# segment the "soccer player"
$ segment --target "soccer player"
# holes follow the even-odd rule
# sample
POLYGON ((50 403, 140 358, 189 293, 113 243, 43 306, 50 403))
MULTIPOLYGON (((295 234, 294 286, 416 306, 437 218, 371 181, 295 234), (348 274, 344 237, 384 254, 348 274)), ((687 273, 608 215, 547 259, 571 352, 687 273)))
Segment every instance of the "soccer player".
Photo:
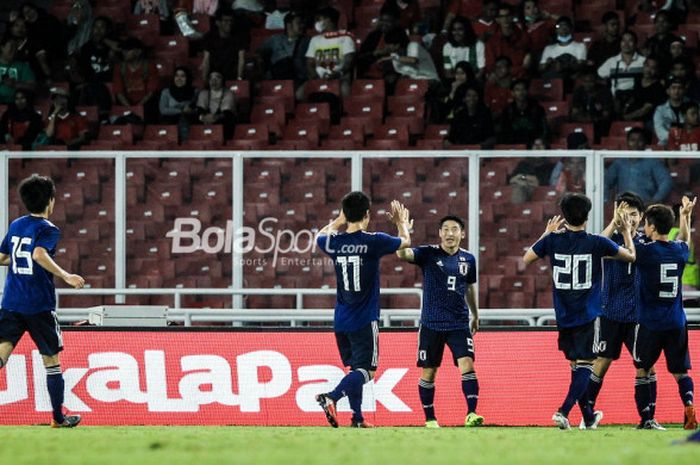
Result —
POLYGON ((559 202, 564 219, 556 216, 548 221, 544 234, 523 256, 526 266, 541 258, 550 257, 553 281, 553 300, 559 334, 558 346, 570 363, 572 371, 571 380, 566 398, 552 419, 560 429, 570 429, 568 416, 577 400, 583 413, 584 425, 587 429, 595 429, 602 418, 600 413, 594 414, 585 397, 595 356, 593 352, 594 332, 594 323, 600 312, 601 262, 602 257, 611 257, 628 262, 635 262, 635 249, 631 234, 631 223, 627 217, 623 218, 624 224, 622 231, 625 247, 620 247, 608 238, 587 233, 585 229, 592 202, 584 195, 577 193, 568 193, 559 202), (565 221, 565 230, 559 229, 565 221))
POLYGON ((370 216, 370 200, 363 192, 350 192, 343 197, 341 214, 328 225, 320 230, 317 239, 318 246, 333 259, 336 271, 337 287, 337 301, 335 306, 334 327, 337 345, 343 364, 350 367, 350 371, 331 392, 320 394, 315 398, 323 410, 329 423, 334 427, 338 427, 335 404, 347 395, 352 411, 351 427, 368 428, 373 426, 364 420, 361 409, 363 385, 373 378, 378 365, 378 336, 379 302, 379 263, 382 256, 392 254, 399 250, 410 246, 410 226, 409 211, 397 201, 393 201, 388 217, 398 228, 398 237, 382 233, 367 233, 370 216), (344 224, 347 228, 343 234, 338 231, 344 224))
MULTIPOLYGON (((587 392, 588 401, 593 411, 605 376, 613 360, 619 359, 623 344, 632 356, 638 318, 637 299, 638 275, 635 264, 606 259, 603 262, 603 275, 601 315, 597 323, 598 337, 594 342, 594 350, 597 354, 587 392)), ((633 241, 637 244, 642 243, 644 236, 638 229, 644 210, 644 204, 640 196, 630 192, 625 192, 616 199, 613 219, 601 234, 612 239, 617 245, 623 245, 624 241, 620 231, 623 226, 623 216, 627 216, 631 222, 633 241)), ((638 402, 637 407, 640 418, 649 418, 640 424, 641 429, 663 429, 653 417, 654 405, 642 405, 638 402)), ((649 377, 645 377, 638 373, 635 383, 635 393, 646 388, 656 392, 656 376, 652 367, 649 377)), ((641 397, 636 393, 635 399, 641 397)))
POLYGON ((459 246, 465 235, 464 222, 460 217, 450 215, 441 218, 439 232, 440 244, 401 249, 396 253, 401 259, 421 267, 423 274, 424 291, 420 324, 417 365, 423 369, 418 388, 428 428, 438 428, 439 424, 434 413, 435 379, 442 360, 445 345, 450 347, 454 363, 460 369, 462 389, 466 400, 468 411, 464 426, 471 427, 483 424, 484 418, 476 413, 479 387, 474 367, 474 350, 473 335, 478 329, 478 309, 476 301, 476 261, 473 255, 459 246), (470 325, 470 310, 473 316, 470 325))
MULTIPOLYGON (((674 223, 674 214, 670 207, 658 204, 648 207, 645 213, 644 232, 651 241, 637 246, 637 268, 640 275, 639 296, 639 324, 634 347, 634 356, 643 377, 650 376, 652 368, 663 350, 666 360, 667 368, 677 381, 680 396, 684 406, 684 429, 697 429, 697 421, 693 403, 694 391, 693 379, 688 375, 690 363, 686 317, 683 306, 681 278, 689 253, 690 225, 692 210, 696 202, 696 198, 691 202, 688 197, 683 197, 680 212, 680 229, 677 241, 668 241, 668 234, 674 223)), ((636 394, 643 405, 655 404, 655 394, 646 383, 646 389, 640 389, 636 394)), ((642 421, 650 420, 649 416, 642 421)))
POLYGON ((73 288, 83 288, 84 280, 81 276, 64 271, 53 259, 60 234, 59 229, 48 220, 53 211, 55 203, 55 185, 50 178, 34 175, 23 180, 19 187, 19 194, 29 214, 12 221, 6 236, 0 245, 0 265, 9 266, 0 312, 0 368, 6 365, 13 350, 25 332, 29 332, 41 355, 46 370, 48 390, 53 411, 51 427, 76 427, 81 419, 79 415, 63 415, 64 381, 60 365, 59 352, 63 350, 63 341, 55 310, 56 304, 53 277, 58 276, 73 288))

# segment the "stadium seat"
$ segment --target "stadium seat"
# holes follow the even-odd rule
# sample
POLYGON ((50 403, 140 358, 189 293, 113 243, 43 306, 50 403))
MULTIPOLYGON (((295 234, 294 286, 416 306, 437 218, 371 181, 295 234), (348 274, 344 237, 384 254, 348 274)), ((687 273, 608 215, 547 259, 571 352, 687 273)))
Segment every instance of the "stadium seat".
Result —
POLYGON ((541 103, 545 110, 547 120, 550 128, 553 132, 558 133, 560 125, 568 120, 569 114, 569 105, 565 100, 560 102, 543 102, 541 103))
MULTIPOLYGON (((98 106, 76 106, 76 112, 83 117, 95 128, 99 123, 98 106)), ((0 116, 2 113, 0 109, 0 116)))
POLYGON ((155 52, 156 56, 166 56, 173 57, 178 63, 186 63, 189 56, 189 43, 188 39, 180 35, 175 35, 171 36, 159 36, 156 40, 156 47, 155 52))
POLYGON ((350 96, 343 100, 343 110, 348 116, 359 117, 368 117, 371 121, 372 129, 382 123, 384 110, 383 101, 371 95, 369 100, 364 97, 360 97, 350 96))
POLYGON ((594 140, 594 132, 592 123, 562 123, 560 127, 560 134, 565 138, 568 134, 575 133, 584 133, 590 142, 594 140))
POLYGON ((388 102, 388 112, 390 116, 386 121, 387 124, 400 125, 404 124, 407 125, 411 134, 422 134, 424 131, 425 102, 421 101, 416 101, 411 97, 389 97, 388 102))
POLYGON ((131 124, 122 126, 101 126, 99 130, 98 141, 111 142, 118 146, 133 145, 134 136, 131 124))
POLYGON ((424 97, 428 90, 429 82, 425 80, 399 79, 396 84, 395 95, 400 96, 404 96, 413 95, 421 99, 424 97))
POLYGON ((311 95, 315 93, 330 93, 340 97, 340 80, 326 80, 320 79, 318 80, 310 80, 306 82, 305 91, 305 97, 307 98, 311 95))
POLYGON ((269 130, 266 124, 238 124, 235 129, 234 138, 229 144, 241 141, 256 141, 261 142, 267 145, 269 140, 269 130))
POLYGON ((385 84, 383 79, 359 79, 352 82, 351 89, 351 96, 356 97, 369 97, 383 102, 385 98, 385 84))
POLYGON ((242 108, 247 108, 250 103, 250 81, 244 80, 229 80, 231 81, 226 81, 225 86, 229 89, 234 93, 234 99, 236 107, 240 110, 242 108))
POLYGON ((367 141, 366 146, 369 150, 387 151, 402 150, 407 150, 407 144, 402 141, 398 139, 371 139, 367 141))
POLYGON ((320 136, 327 136, 330 128, 330 105, 327 103, 302 103, 296 106, 294 121, 298 123, 303 123, 318 126, 320 136))
POLYGON ((626 139, 627 135, 627 132, 633 128, 644 128, 644 123, 635 121, 613 121, 610 126, 609 137, 614 138, 622 138, 626 139))
POLYGON ((542 101, 561 102, 564 98, 564 88, 562 79, 535 79, 530 82, 529 95, 537 100, 542 101))
POLYGON ((137 116, 143 120, 144 116, 144 110, 142 105, 125 106, 117 105, 113 105, 110 110, 110 114, 109 115, 111 120, 122 117, 127 117, 132 114, 137 116))
POLYGON ((307 141, 312 148, 318 148, 319 144, 319 130, 318 126, 302 122, 292 121, 284 129, 283 141, 289 142, 302 140, 307 141))
POLYGON ((398 140, 404 148, 408 147, 409 139, 409 134, 408 127, 403 125, 397 125, 385 124, 375 128, 374 133, 374 140, 385 140, 389 139, 398 140))
POLYGON ((290 80, 264 80, 260 84, 261 86, 260 90, 261 102, 265 102, 267 104, 272 103, 268 100, 263 100, 272 98, 283 101, 284 111, 289 114, 294 113, 295 97, 294 83, 290 80))
POLYGON ((330 131, 328 140, 322 142, 322 146, 328 142, 335 141, 351 140, 357 146, 363 146, 365 137, 364 127, 363 125, 351 122, 346 122, 336 126, 332 126, 330 131))
POLYGON ((162 143, 164 148, 173 149, 177 147, 178 141, 178 127, 175 125, 146 125, 144 131, 144 142, 157 142, 162 143))
POLYGON ((160 16, 153 14, 147 14, 145 15, 128 15, 126 18, 126 27, 129 32, 129 35, 142 41, 148 47, 157 47, 157 40, 160 35, 160 16))
POLYGON ((189 137, 188 142, 209 142, 219 146, 224 146, 224 130, 223 125, 212 124, 214 125, 191 125, 189 131, 189 137))
POLYGON ((278 101, 273 103, 258 103, 253 106, 251 113, 251 123, 256 124, 263 124, 267 125, 269 132, 277 135, 281 135, 286 122, 286 117, 284 104, 280 98, 278 101))

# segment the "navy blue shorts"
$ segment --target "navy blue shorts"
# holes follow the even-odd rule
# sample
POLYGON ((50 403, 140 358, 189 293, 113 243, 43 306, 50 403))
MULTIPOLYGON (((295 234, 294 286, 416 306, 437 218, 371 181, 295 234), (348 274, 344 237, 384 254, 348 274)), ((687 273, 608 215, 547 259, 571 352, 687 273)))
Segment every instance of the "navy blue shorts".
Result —
POLYGON ((349 366, 352 370, 363 369, 370 371, 376 371, 378 364, 378 338, 379 334, 377 321, 374 321, 364 327, 356 331, 350 332, 335 332, 337 346, 344 366, 349 366))
POLYGON ((453 362, 457 367, 459 358, 469 357, 473 360, 475 359, 474 346, 472 335, 468 329, 461 330, 441 331, 436 331, 421 325, 419 329, 419 342, 417 358, 417 366, 424 368, 435 368, 440 367, 443 356, 445 345, 449 347, 453 357, 453 362))
POLYGON ((43 312, 29 315, 10 311, 4 309, 0 309, 0 340, 10 341, 15 347, 26 332, 29 332, 30 336, 35 343, 41 355, 50 356, 54 356, 63 350, 63 339, 59 324, 55 312, 43 312))
POLYGON ((648 370, 652 368, 658 360, 663 350, 665 356, 668 371, 675 374, 682 374, 687 372, 691 367, 688 345, 688 332, 687 327, 661 331, 657 331, 651 330, 640 324, 638 326, 637 337, 635 341, 633 355, 636 367, 641 369, 648 370))
POLYGON ((596 324, 595 331, 594 351, 598 357, 615 360, 619 359, 623 345, 627 348, 628 352, 632 355, 635 338, 637 323, 633 322, 619 322, 600 316, 596 324))
POLYGON ((592 360, 596 358, 593 350, 595 327, 595 320, 583 325, 569 328, 559 328, 558 345, 559 350, 565 354, 566 359, 571 361, 582 360, 592 360))

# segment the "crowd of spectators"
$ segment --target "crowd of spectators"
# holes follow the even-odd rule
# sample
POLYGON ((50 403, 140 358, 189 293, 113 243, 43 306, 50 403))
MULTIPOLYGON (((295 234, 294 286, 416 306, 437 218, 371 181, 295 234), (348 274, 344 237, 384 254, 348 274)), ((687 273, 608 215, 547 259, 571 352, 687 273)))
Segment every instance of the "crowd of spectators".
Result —
POLYGON ((523 0, 518 5, 494 0, 455 0, 438 2, 413 0, 337 0, 313 2, 296 1, 216 0, 57 0, 53 2, 27 2, 5 12, 5 21, 0 28, 0 101, 1 105, 0 142, 29 150, 40 145, 65 145, 75 150, 97 136, 101 124, 177 124, 179 141, 186 141, 192 124, 222 125, 226 140, 233 139, 236 125, 250 121, 250 107, 244 107, 232 90, 236 82, 248 81, 254 101, 265 79, 293 81, 295 101, 329 102, 335 123, 343 113, 343 101, 350 96, 354 79, 383 79, 387 97, 395 95, 398 82, 405 79, 427 81, 425 123, 451 126, 444 145, 491 148, 499 144, 531 146, 566 145, 566 137, 547 114, 544 98, 532 94, 531 81, 560 82, 563 90, 559 103, 569 110, 564 121, 593 125, 592 147, 605 142, 614 121, 627 121, 648 129, 650 146, 686 151, 698 145, 697 105, 700 87, 696 72, 700 1, 669 2, 597 0, 592 4, 570 0, 547 1, 547 11, 534 0, 523 0), (308 91, 307 84, 316 80, 337 81, 339 92, 308 91), (86 122, 75 108, 96 107, 97 121, 86 122), (151 35, 139 32, 134 24, 157 19, 151 35), (163 38, 185 46, 164 54, 163 38), (114 113, 114 107, 137 109, 129 113, 114 113), (106 17, 105 10, 120 13, 106 17))

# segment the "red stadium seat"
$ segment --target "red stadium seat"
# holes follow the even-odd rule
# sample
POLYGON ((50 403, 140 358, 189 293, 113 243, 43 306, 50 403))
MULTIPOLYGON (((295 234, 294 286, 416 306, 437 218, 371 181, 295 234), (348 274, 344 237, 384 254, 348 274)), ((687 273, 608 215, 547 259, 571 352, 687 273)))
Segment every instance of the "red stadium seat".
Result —
POLYGON ((587 137, 589 141, 594 141, 593 123, 563 123, 560 127, 560 134, 564 137, 571 133, 584 133, 587 137))
POLYGON ((314 148, 317 148, 319 144, 319 128, 314 125, 310 125, 304 122, 300 123, 295 121, 292 121, 285 127, 283 139, 286 142, 303 140, 309 142, 310 146, 314 148))
POLYGON ((172 36, 159 36, 156 41, 156 56, 168 56, 176 58, 181 63, 186 63, 189 56, 189 43, 188 39, 180 35, 176 35, 172 36))
POLYGON ((627 138, 627 132, 633 128, 644 128, 644 122, 628 121, 612 121, 609 133, 609 137, 614 138, 627 138))
MULTIPOLYGON (((284 106, 284 111, 287 113, 294 113, 295 98, 294 83, 290 80, 262 80, 261 85, 260 96, 264 98, 274 98, 278 101, 281 100, 284 106)), ((266 101, 266 105, 272 102, 266 101)))
POLYGON ((122 126, 101 126, 99 130, 98 141, 111 142, 122 146, 127 145, 133 145, 134 136, 131 124, 122 126))
POLYGON ((231 81, 227 81, 225 85, 228 88, 234 93, 234 98, 237 108, 244 107, 248 105, 250 101, 250 81, 244 80, 233 80, 231 81))
POLYGON ((372 139, 367 142, 366 147, 370 150, 386 151, 401 150, 406 150, 408 146, 407 143, 397 139, 372 139))
POLYGON ((333 140, 339 141, 351 139, 355 144, 364 145, 365 133, 363 125, 350 122, 346 122, 336 126, 332 126, 329 135, 329 140, 325 141, 322 145, 333 140))
POLYGON ((569 107, 567 101, 563 101, 559 102, 541 102, 541 105, 544 107, 548 123, 553 132, 557 133, 560 125, 568 120, 569 114, 569 107))
POLYGON ((147 125, 144 130, 144 142, 149 143, 159 143, 168 148, 175 148, 178 143, 178 127, 175 125, 147 125))
POLYGON ((383 79, 359 79, 354 81, 353 82, 351 88, 351 96, 355 97, 364 96, 372 97, 383 102, 385 97, 385 84, 383 79))
POLYGON ((219 146, 224 146, 224 132, 223 125, 215 125, 191 125, 189 131, 189 142, 210 142, 219 146))
POLYGON ((279 135, 282 135, 282 129, 285 125, 286 119, 284 104, 280 99, 274 103, 258 103, 253 106, 251 114, 251 123, 256 124, 263 124, 267 125, 269 132, 279 135))
POLYGON ((228 142, 245 141, 258 141, 267 145, 269 140, 269 130, 266 124, 240 124, 236 126, 233 140, 228 142))
POLYGON ((386 121, 387 124, 399 125, 403 123, 407 125, 411 134, 422 134, 424 131, 425 101, 416 101, 411 97, 407 98, 403 97, 390 97, 388 103, 388 112, 391 116, 386 121))
POLYGON ((535 79, 531 81, 529 92, 529 95, 537 100, 544 101, 561 102, 564 98, 564 88, 562 79, 535 79))
POLYGON ((310 80, 306 82, 305 91, 305 96, 308 98, 311 94, 316 93, 331 93, 339 97, 340 97, 340 80, 326 80, 320 79, 318 80, 310 80))
POLYGON ((294 121, 296 122, 319 126, 318 127, 320 135, 324 136, 328 134, 330 127, 330 105, 327 103, 301 103, 296 107, 294 121))
POLYGON ((427 92, 429 85, 428 81, 424 80, 400 79, 396 83, 395 95, 399 96, 403 96, 414 95, 418 98, 423 98, 427 92))

